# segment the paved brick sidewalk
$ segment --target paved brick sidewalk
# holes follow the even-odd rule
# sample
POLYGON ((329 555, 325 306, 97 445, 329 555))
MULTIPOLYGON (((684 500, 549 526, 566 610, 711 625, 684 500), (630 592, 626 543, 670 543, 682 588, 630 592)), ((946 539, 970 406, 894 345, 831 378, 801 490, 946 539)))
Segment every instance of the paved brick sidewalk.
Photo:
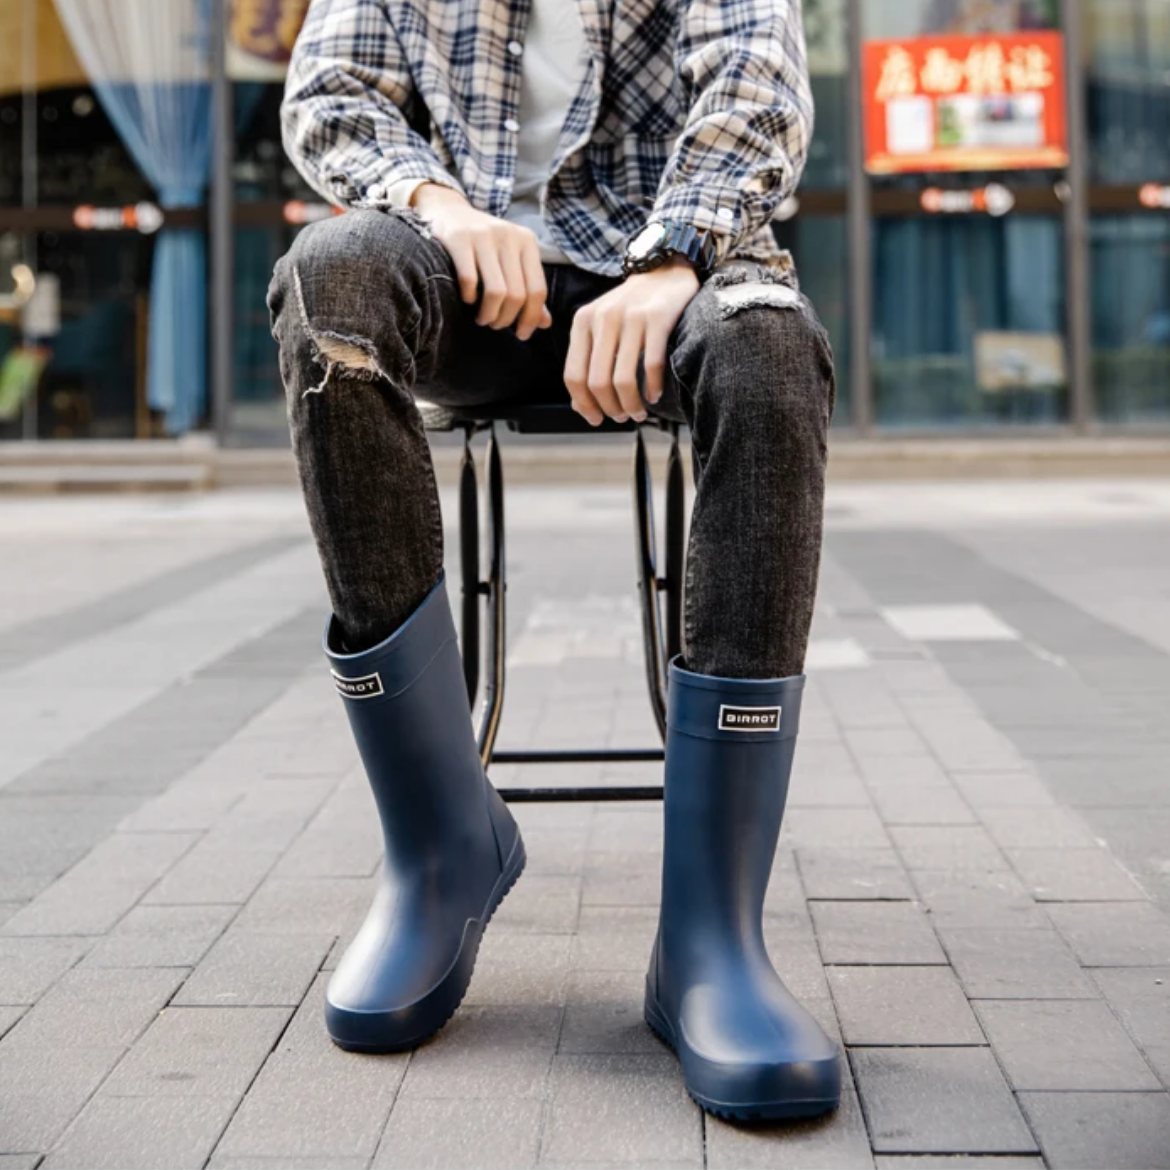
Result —
MULTIPOLYGON (((326 1040, 319 1007, 328 971, 366 908, 379 851, 369 798, 317 647, 324 607, 313 552, 292 494, 0 503, 0 743, 0 1170, 76 1167, 767 1166, 794 1170, 1070 1167, 1170 1168, 1170 594, 1170 485, 1137 484, 844 487, 835 494, 795 785, 767 910, 768 943, 785 980, 849 1049, 849 1087, 842 1113, 828 1122, 746 1131, 705 1118, 687 1101, 674 1060, 640 1022, 640 993, 659 897, 660 809, 648 805, 520 807, 531 866, 492 924, 465 1007, 437 1040, 409 1057, 343 1055, 326 1040)), ((510 493, 512 645, 503 746, 653 743, 642 687, 627 497, 621 491, 524 488, 510 493)), ((653 781, 652 769, 541 770, 539 780, 653 781)))

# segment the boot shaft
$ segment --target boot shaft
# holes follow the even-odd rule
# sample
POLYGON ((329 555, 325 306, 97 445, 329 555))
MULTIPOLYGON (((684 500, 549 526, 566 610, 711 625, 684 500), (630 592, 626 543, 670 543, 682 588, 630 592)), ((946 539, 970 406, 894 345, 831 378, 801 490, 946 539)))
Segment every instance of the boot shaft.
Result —
POLYGON ((668 710, 662 927, 668 943, 673 922, 686 920, 688 940, 715 935, 733 937, 750 951, 762 947, 762 912, 785 808, 799 722, 804 676, 779 680, 730 680, 692 674, 673 663, 671 668, 668 710))
POLYGON ((496 794, 487 785, 474 736, 458 644, 443 579, 392 637, 369 650, 354 654, 339 652, 336 620, 331 618, 325 633, 325 647, 337 690, 342 698, 379 812, 388 863, 409 859, 428 840, 467 841, 469 849, 483 840, 485 824, 492 826, 488 799, 496 794))

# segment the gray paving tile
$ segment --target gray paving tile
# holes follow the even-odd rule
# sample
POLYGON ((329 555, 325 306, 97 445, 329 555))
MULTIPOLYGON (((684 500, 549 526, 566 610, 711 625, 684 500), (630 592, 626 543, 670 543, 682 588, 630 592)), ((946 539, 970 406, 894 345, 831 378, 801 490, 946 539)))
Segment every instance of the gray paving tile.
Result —
POLYGON ((1037 900, 1043 902, 1099 901, 1144 901, 1147 896, 1139 886, 1103 848, 1095 847, 1086 849, 1061 847, 1038 849, 1007 849, 1006 853, 1010 862, 1037 900))
POLYGON ((190 1008, 170 1008, 162 1012, 102 1087, 104 1096, 152 1097, 228 1097, 241 1098, 278 1039, 292 1013, 286 1008, 190 1008))
POLYGON ((883 1155, 876 1158, 877 1170, 1044 1170, 1044 1160, 1038 1156, 1006 1155, 970 1156, 964 1155, 883 1155))
POLYGON ((981 826, 894 826, 890 831, 904 864, 912 871, 928 870, 954 872, 963 870, 992 871, 1006 868, 1007 863, 995 842, 981 826))
POLYGON ((877 813, 872 808, 801 808, 791 810, 785 820, 784 829, 785 837, 797 848, 840 848, 851 849, 874 848, 890 848, 889 837, 877 813))
POLYGON ((829 1000, 830 996, 824 968, 815 938, 794 938, 774 933, 770 922, 765 921, 765 941, 769 955, 777 972, 791 993, 803 1002, 814 1000, 829 1000))
POLYGON ((187 1099, 168 1097, 108 1097, 100 1095, 91 1100, 41 1166, 51 1170, 139 1170, 155 1170, 160 1166, 200 1170, 237 1104, 233 1097, 203 1097, 187 1099))
POLYGON ((899 758, 931 755, 924 739, 911 727, 903 725, 894 727, 852 729, 845 731, 844 738, 857 759, 880 757, 890 757, 899 758))
POLYGON ((264 934, 232 929, 223 935, 186 981, 174 1000, 175 1006, 299 1006, 334 941, 334 934, 264 934))
POLYGON ((813 900, 909 900, 914 894, 904 870, 895 853, 888 849, 802 849, 797 850, 798 865, 806 897, 813 900))
POLYGON ((490 1100, 403 1099, 395 1105, 373 1165, 374 1170, 487 1170, 520 1170, 537 1165, 544 1105, 538 1100, 497 1098, 490 1100))
POLYGON ((1028 772, 960 772, 952 773, 953 782, 972 808, 979 810, 1002 808, 1050 808, 1055 806, 1055 800, 1048 788, 1034 775, 1028 772))
POLYGON ((1062 1000, 1058 1001, 982 1001, 974 1004, 981 1022, 1012 1085, 1017 1090, 1068 1091, 1156 1091, 1161 1085, 1105 1003, 1091 1000, 1062 1000))
POLYGON ((4 1036, 21 1018, 28 1009, 22 1006, 0 1007, 0 1039, 4 1036))
POLYGON ((144 901, 156 904, 193 903, 241 903, 250 900, 258 886, 340 782, 334 778, 277 780, 253 780, 246 797, 231 808, 199 842, 148 894, 144 901))
POLYGON ((246 903, 282 854, 279 849, 269 847, 261 838, 245 848, 238 840, 220 837, 211 832, 144 897, 143 903, 159 905, 188 904, 241 904, 246 903))
POLYGON ((272 877, 265 879, 240 912, 233 927, 246 931, 289 935, 340 933, 348 926, 355 925, 363 919, 373 898, 374 884, 371 880, 351 878, 319 878, 293 879, 272 877))
POLYGON ((171 998, 187 973, 181 969, 93 969, 78 967, 68 972, 28 1012, 9 1038, 11 1045, 19 1044, 44 1051, 90 1047, 94 1048, 129 1047, 150 1024, 171 998))
POLYGON ((1061 937, 1055 931, 1034 929, 1011 930, 942 928, 939 932, 942 943, 968 997, 972 999, 1022 999, 1027 1000, 1095 998, 1095 989, 1061 937))
POLYGON ((1051 1170, 1099 1170, 1102 1166, 1115 1170, 1170 1170, 1170 1096, 1164 1093, 1044 1093, 1021 1093, 1020 1101, 1041 1145, 1047 1163, 1051 1170))
POLYGON ((217 1146, 215 1165, 252 1158, 315 1159, 325 1162, 352 1158, 366 1163, 373 1155, 410 1059, 409 1054, 357 1056, 338 1049, 328 1037, 323 1019, 325 976, 318 979, 273 1052, 268 1057, 217 1146))
POLYGON ((571 964, 573 937, 566 934, 529 934, 496 932, 492 924, 486 932, 481 944, 472 981, 463 1002, 466 1006, 514 1004, 532 1006, 559 1006, 565 1002, 565 987, 571 964))
POLYGON ((930 871, 920 870, 913 874, 912 881, 924 906, 936 928, 959 928, 1050 929, 1051 922, 1044 910, 1036 904, 1019 878, 1009 870, 987 872, 943 869, 930 871))
MULTIPOLYGON (((603 851, 591 848, 586 855, 583 874, 580 884, 580 905, 585 906, 643 906, 656 908, 660 904, 662 883, 661 855, 650 852, 630 851, 625 852, 603 851)), ((563 917, 566 921, 572 906, 565 905, 563 917)), ((559 887, 553 887, 561 898, 566 897, 559 887)))
POLYGON ((938 785, 892 784, 877 787, 873 793, 874 802, 885 825, 916 825, 927 826, 972 825, 976 823, 976 818, 970 807, 958 792, 938 785))
POLYGON ((0 1003, 10 1005, 32 1004, 37 1001, 52 984, 79 961, 93 945, 93 940, 46 937, 11 938, 0 937, 0 1003))
POLYGON ((1170 965, 1170 922, 1159 909, 1148 903, 1093 904, 1084 903, 1048 906, 1049 916, 1082 963, 1090 967, 1106 966, 1113 967, 1170 965))
POLYGON ((269 1157, 261 1155, 227 1155, 215 1154, 207 1164, 209 1170, 368 1170, 370 1159, 336 1156, 302 1158, 293 1156, 281 1157, 269 1157))
POLYGON ((658 924, 658 907, 593 907, 583 906, 581 912, 579 928, 573 939, 572 962, 574 967, 585 969, 638 971, 644 974, 648 965, 658 924))
POLYGON ((156 906, 139 905, 132 909, 109 934, 99 940, 83 961, 83 966, 120 968, 143 967, 195 967, 222 933, 238 910, 235 906, 170 905, 156 906))
POLYGON ((849 1091, 843 1094, 841 1109, 827 1118, 765 1126, 738 1126, 727 1124, 712 1116, 705 1118, 706 1144, 706 1164, 713 1170, 842 1170, 872 1170, 874 1161, 856 1093, 849 1091))
POLYGON ((1027 1154, 1037 1147, 989 1048, 854 1049, 850 1054, 871 1137, 875 1153, 1027 1154))
POLYGON ((991 837, 1004 849, 1047 848, 1082 849, 1097 845, 1083 818, 1063 808, 1019 808, 1001 807, 982 809, 980 816, 991 837))
POLYGON ((0 1149, 44 1151, 50 1149, 126 1051, 121 1046, 46 1049, 38 1043, 24 1045, 15 1032, 10 1032, 0 1044, 0 1149))
POLYGON ((946 967, 829 967, 827 973, 844 1039, 850 1046, 957 1046, 986 1044, 985 1037, 954 974, 946 967))
POLYGON ((1107 1000, 1165 1085, 1170 1089, 1170 967, 1149 968, 1095 969, 1091 975, 1107 1000))
POLYGON ((645 1023, 643 1016, 644 982, 637 974, 625 972, 574 970, 569 977, 564 1019, 558 1050, 562 1054, 600 1054, 661 1053, 660 1043, 645 1023))
POLYGON ((555 1058, 550 1099, 541 1152, 541 1165, 555 1166, 588 1162, 615 1165, 661 1163, 701 1167, 703 1160, 701 1112, 688 1099, 674 1056, 565 1056, 555 1058))
POLYGON ((536 1098, 543 1097, 561 1026, 562 1010, 558 1007, 484 1006, 461 1009, 432 1042, 417 1051, 411 1061, 399 1095, 401 1099, 436 1098, 536 1098))
POLYGON ((8 921, 2 929, 6 935, 104 935, 199 839, 191 834, 134 834, 118 833, 101 842, 78 864, 8 921))
POLYGON ((871 902, 811 902, 810 908, 823 961, 831 965, 857 965, 874 964, 893 965, 944 964, 945 956, 922 908, 915 903, 871 902))
POLYGON ((35 1170, 41 1159, 40 1154, 0 1154, 0 1170, 35 1170))

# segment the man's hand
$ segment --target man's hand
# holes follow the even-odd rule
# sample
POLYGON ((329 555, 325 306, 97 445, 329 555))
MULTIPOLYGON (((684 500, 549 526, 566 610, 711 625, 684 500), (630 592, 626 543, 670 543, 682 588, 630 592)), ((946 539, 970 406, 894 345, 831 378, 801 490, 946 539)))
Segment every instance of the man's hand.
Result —
POLYGON ((475 304, 481 280, 484 290, 476 323, 500 330, 516 324, 516 336, 527 341, 538 328, 547 328, 553 323, 546 304, 547 288, 535 234, 528 229, 474 209, 461 192, 430 181, 419 186, 411 196, 411 204, 428 223, 434 235, 450 255, 455 266, 463 302, 475 304))
POLYGON ((606 294, 578 310, 574 317, 564 376, 574 409, 593 426, 599 426, 606 415, 618 422, 644 421, 647 414, 637 383, 638 358, 644 354, 646 401, 653 405, 662 397, 669 335, 701 285, 693 267, 685 258, 679 257, 650 272, 633 275, 606 294))

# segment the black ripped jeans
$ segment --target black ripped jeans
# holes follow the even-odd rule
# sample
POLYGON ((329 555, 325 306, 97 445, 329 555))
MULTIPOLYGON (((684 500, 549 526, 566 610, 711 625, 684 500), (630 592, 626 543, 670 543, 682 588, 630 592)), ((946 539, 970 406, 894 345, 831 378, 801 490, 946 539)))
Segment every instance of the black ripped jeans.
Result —
MULTIPOLYGON (((522 343, 512 332, 476 325, 474 309, 461 301, 452 263, 443 247, 403 215, 353 212, 307 228, 277 266, 269 298, 299 472, 332 603, 351 650, 365 649, 383 640, 408 617, 440 578, 444 536, 430 453, 413 395, 448 406, 538 400, 567 394, 562 377, 573 313, 617 284, 617 280, 561 264, 546 266, 553 327, 522 343)), ((834 394, 833 360, 825 331, 793 281, 751 261, 732 261, 718 270, 691 301, 671 336, 665 394, 654 412, 689 424, 697 460, 697 482, 685 581, 684 656, 691 671, 734 678, 782 678, 802 672, 817 583, 822 533, 826 441, 834 394)))

